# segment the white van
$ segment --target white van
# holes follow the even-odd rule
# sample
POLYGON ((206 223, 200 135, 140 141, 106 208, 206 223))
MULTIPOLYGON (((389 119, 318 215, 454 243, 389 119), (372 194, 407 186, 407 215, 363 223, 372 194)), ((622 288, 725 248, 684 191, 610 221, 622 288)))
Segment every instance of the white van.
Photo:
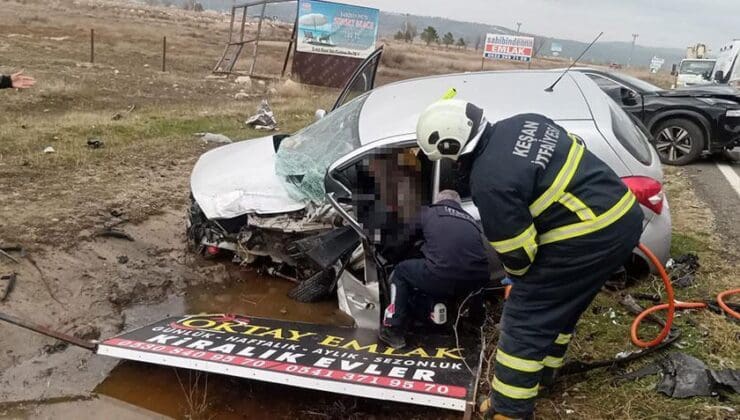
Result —
POLYGON ((683 59, 680 64, 676 81, 676 87, 682 87, 698 85, 704 85, 712 83, 713 70, 715 66, 716 59, 683 59))
POLYGON ((715 83, 724 84, 728 84, 738 88, 740 88, 740 64, 738 64, 738 57, 740 50, 740 39, 735 39, 720 49, 714 69, 714 79, 715 83))

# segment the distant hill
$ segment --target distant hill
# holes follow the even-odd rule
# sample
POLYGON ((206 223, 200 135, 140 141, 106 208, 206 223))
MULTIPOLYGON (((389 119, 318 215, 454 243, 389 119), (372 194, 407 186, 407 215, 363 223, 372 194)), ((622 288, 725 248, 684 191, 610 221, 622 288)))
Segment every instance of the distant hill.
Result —
MULTIPOLYGON (((396 32, 404 27, 407 19, 409 23, 416 26, 420 33, 426 26, 433 26, 440 35, 450 32, 457 38, 463 37, 469 46, 475 46, 479 39, 484 38, 486 33, 515 34, 514 30, 500 26, 458 21, 440 17, 432 17, 394 13, 381 11, 379 30, 379 37, 392 37, 396 32)), ((626 65, 629 59, 631 42, 597 42, 581 61, 604 64, 613 62, 626 65)), ((648 47, 637 44, 633 56, 633 65, 644 67, 648 66, 653 56, 663 57, 667 61, 664 70, 669 68, 672 63, 677 63, 685 56, 685 50, 676 48, 648 47)), ((533 36, 539 40, 544 39, 544 44, 541 49, 540 55, 551 55, 550 48, 553 42, 562 45, 561 57, 575 58, 586 48, 588 42, 551 38, 546 35, 523 33, 521 34, 533 36)), ((289 22, 295 21, 296 8, 294 3, 268 5, 265 15, 289 22)), ((206 9, 221 10, 230 10, 232 2, 227 0, 201 0, 200 2, 206 9)), ((250 8, 250 15, 259 15, 259 7, 250 8)), ((176 0, 175 3, 181 3, 185 0, 176 0)))

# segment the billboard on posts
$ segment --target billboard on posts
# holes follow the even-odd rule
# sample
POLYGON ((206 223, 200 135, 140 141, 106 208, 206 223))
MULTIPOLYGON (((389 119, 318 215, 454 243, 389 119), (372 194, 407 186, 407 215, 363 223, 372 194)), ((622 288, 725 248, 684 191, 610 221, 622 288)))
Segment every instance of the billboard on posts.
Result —
POLYGON ((534 47, 534 37, 493 34, 488 33, 486 37, 486 41, 484 51, 484 58, 498 60, 505 60, 525 62, 531 61, 534 47))
POLYGON ((297 52, 322 54, 364 59, 374 51, 377 37, 379 17, 379 9, 315 0, 299 0, 298 9, 297 52))

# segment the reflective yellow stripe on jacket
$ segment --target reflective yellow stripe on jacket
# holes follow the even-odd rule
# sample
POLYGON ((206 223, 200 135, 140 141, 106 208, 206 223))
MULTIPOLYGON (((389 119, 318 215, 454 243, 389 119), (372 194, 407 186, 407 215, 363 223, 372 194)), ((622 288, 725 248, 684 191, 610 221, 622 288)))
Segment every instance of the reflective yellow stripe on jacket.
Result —
POLYGON ((575 174, 582 158, 585 150, 584 146, 571 138, 572 142, 570 149, 565 162, 553 182, 542 195, 535 200, 529 207, 531 215, 536 218, 546 210, 554 203, 560 200, 575 174))
POLYGON ((592 210, 576 196, 566 191, 558 201, 561 204, 577 215, 581 221, 591 220, 596 218, 596 216, 592 210))
POLYGON ((491 242, 491 246, 499 253, 507 253, 524 247, 533 245, 536 249, 536 238, 537 232, 533 223, 518 235, 512 238, 500 241, 491 242))
MULTIPOLYGON (((526 253, 530 262, 533 262, 538 249, 537 238, 537 232, 533 222, 529 227, 526 228, 523 232, 512 238, 500 241, 496 241, 490 242, 491 246, 500 254, 504 254, 521 249, 526 253)), ((522 276, 529 270, 529 264, 525 267, 520 269, 514 269, 504 266, 504 269, 510 274, 516 276, 522 276)))
POLYGON ((620 219, 631 209, 635 202, 635 198, 631 191, 627 191, 623 197, 611 208, 602 214, 591 220, 587 220, 553 229, 539 236, 539 244, 542 245, 552 243, 577 237, 592 233, 607 227, 620 219))

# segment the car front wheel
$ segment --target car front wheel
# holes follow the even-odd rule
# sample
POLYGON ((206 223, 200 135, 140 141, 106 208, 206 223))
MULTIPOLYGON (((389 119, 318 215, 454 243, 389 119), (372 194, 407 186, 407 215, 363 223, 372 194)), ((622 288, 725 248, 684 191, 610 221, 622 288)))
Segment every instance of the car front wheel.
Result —
POLYGON ((654 131, 655 147, 662 162, 669 165, 681 166, 692 162, 699 157, 703 150, 705 143, 704 134, 701 128, 696 124, 691 121, 683 119, 670 119, 659 124, 654 131))

